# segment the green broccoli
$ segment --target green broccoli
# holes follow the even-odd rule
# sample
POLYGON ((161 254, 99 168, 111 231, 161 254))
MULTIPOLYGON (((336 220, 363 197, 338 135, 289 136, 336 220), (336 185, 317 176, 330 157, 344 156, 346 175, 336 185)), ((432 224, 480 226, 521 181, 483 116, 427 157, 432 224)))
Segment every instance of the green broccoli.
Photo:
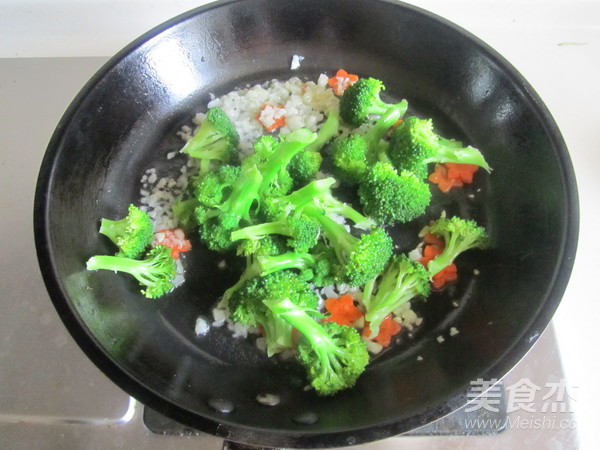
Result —
POLYGON ((196 229, 197 226, 195 214, 195 209, 199 206, 199 202, 196 197, 187 198, 180 196, 173 204, 171 209, 179 227, 183 228, 186 232, 190 232, 196 229))
POLYGON ((285 298, 303 309, 316 312, 318 307, 318 298, 314 291, 310 288, 309 284, 293 272, 283 270, 261 277, 256 277, 249 280, 229 298, 229 309, 233 320, 247 326, 262 327, 267 346, 267 354, 270 356, 283 350, 292 348, 293 343, 292 336, 292 326, 280 316, 274 313, 265 305, 269 302, 277 302, 285 298))
POLYGON ((323 157, 320 152, 311 151, 304 149, 293 157, 288 166, 288 171, 290 176, 293 181, 293 187, 296 188, 302 187, 315 177, 321 167, 323 161, 323 157))
POLYGON ((233 232, 231 236, 231 241, 237 241, 243 239, 251 239, 256 240, 268 235, 277 234, 289 237, 287 244, 297 252, 306 252, 316 245, 320 234, 320 226, 313 220, 303 216, 288 216, 287 218, 272 222, 261 223, 240 229, 233 232))
POLYGON ((138 281, 145 288, 140 291, 148 298, 157 298, 167 293, 173 289, 173 279, 175 278, 177 269, 175 260, 171 255, 171 248, 161 245, 157 245, 149 251, 144 259, 140 260, 117 256, 103 255, 97 255, 90 258, 87 262, 87 270, 106 270, 124 272, 134 276, 138 281))
POLYGON ((345 123, 354 127, 358 127, 367 121, 371 114, 383 114, 391 108, 395 108, 398 112, 400 117, 404 115, 408 106, 406 99, 397 104, 388 104, 381 100, 380 92, 386 88, 381 81, 373 78, 361 78, 352 85, 347 88, 340 99, 340 117, 345 123))
POLYGON ((193 136, 184 146, 180 151, 200 160, 200 174, 208 173, 211 167, 212 161, 218 161, 227 164, 235 162, 238 156, 239 135, 234 125, 223 110, 217 107, 208 110, 206 116, 193 136))
POLYGON ((336 174, 341 180, 351 184, 358 184, 362 179, 370 167, 377 161, 382 161, 389 162, 387 155, 388 142, 383 139, 393 125, 397 122, 400 117, 400 112, 395 108, 391 108, 386 110, 370 129, 364 134, 353 133, 339 138, 334 141, 331 151, 332 161, 336 174))
POLYGON ((221 204, 226 197, 231 193, 233 185, 235 184, 240 176, 241 170, 240 166, 227 165, 223 165, 203 175, 196 176, 193 180, 192 185, 193 194, 200 204, 206 206, 215 207, 221 204))
POLYGON ((284 195, 291 191, 293 187, 294 181, 288 170, 288 166, 293 157, 304 149, 316 140, 317 135, 309 130, 303 128, 294 131, 280 138, 280 141, 273 150, 269 158, 261 164, 257 166, 263 176, 263 180, 260 191, 262 197, 268 197, 284 195))
POLYGON ((378 162, 369 169, 359 185, 358 192, 360 200, 365 212, 377 222, 382 225, 392 225, 399 222, 405 223, 424 213, 431 200, 431 192, 428 184, 409 171, 402 171, 398 173, 390 163, 378 162))
POLYGON ((331 322, 317 323, 310 309, 284 295, 279 298, 270 298, 263 301, 273 315, 286 321, 290 326, 299 331, 302 336, 298 344, 298 356, 300 361, 305 368, 311 384, 319 395, 324 396, 332 395, 340 391, 354 386, 358 378, 364 371, 369 361, 369 356, 365 342, 355 328, 331 322))
POLYGON ((437 256, 428 263, 427 268, 432 277, 452 263, 458 255, 467 250, 475 248, 486 248, 488 241, 488 235, 484 227, 478 225, 474 220, 469 220, 458 217, 438 219, 428 227, 428 232, 443 238, 445 245, 442 253, 437 256))
POLYGON ((395 313, 407 302, 418 296, 427 297, 430 292, 430 274, 423 265, 410 259, 404 253, 393 257, 384 272, 376 278, 366 283, 362 303, 366 310, 365 318, 368 323, 371 334, 369 338, 374 339, 379 333, 379 328, 384 319, 390 314, 395 313), (376 294, 372 294, 374 288, 376 289, 376 294))
POLYGON ((153 238, 153 226, 152 221, 148 214, 132 204, 128 206, 128 214, 125 218, 118 220, 101 219, 99 232, 109 238, 119 249, 118 256, 124 256, 128 258, 137 258, 145 251, 152 242, 153 238))
POLYGON ((354 185, 360 183, 372 163, 368 149, 367 143, 363 136, 359 134, 352 133, 346 136, 336 139, 331 146, 331 156, 335 175, 343 182, 354 185))
POLYGON ((231 239, 231 232, 239 228, 241 224, 249 223, 251 219, 251 209, 259 197, 259 190, 263 180, 262 173, 253 165, 242 168, 238 177, 232 185, 230 194, 217 205, 200 204, 196 209, 196 219, 199 226, 200 237, 210 249, 221 252, 231 249, 234 245, 231 239))
POLYGON ((355 222, 355 228, 370 229, 374 223, 372 219, 364 215, 355 209, 350 205, 341 201, 334 197, 331 190, 332 186, 336 183, 336 179, 329 177, 315 180, 285 196, 268 199, 264 204, 265 211, 265 215, 272 220, 279 220, 290 215, 300 215, 305 208, 312 206, 316 206, 324 213, 331 217, 338 215, 355 222))
POLYGON ((305 214, 312 217, 320 223, 325 238, 334 249, 338 260, 343 269, 344 282, 352 286, 360 286, 381 272, 385 267, 393 252, 393 245, 392 240, 388 233, 382 228, 373 227, 369 232, 361 234, 359 238, 354 236, 344 226, 325 214, 322 210, 315 206, 309 206, 304 209, 305 214))
POLYGON ((465 147, 459 142, 443 138, 434 132, 432 119, 420 119, 414 116, 405 118, 392 134, 388 151, 389 158, 398 170, 409 170, 421 178, 426 178, 428 174, 427 163, 452 163, 473 164, 483 168, 487 171, 492 170, 479 150, 470 146, 465 147))
POLYGON ((287 247, 284 239, 281 236, 273 235, 257 240, 244 240, 238 245, 236 251, 237 255, 245 258, 245 266, 244 270, 235 284, 226 289, 218 305, 221 309, 228 305, 229 298, 249 280, 259 276, 264 271, 258 263, 257 258, 264 256, 272 256, 281 254, 287 251, 287 247))
POLYGON ((275 255, 261 255, 256 258, 256 264, 252 271, 262 276, 282 270, 288 270, 295 269, 302 279, 309 281, 314 285, 320 287, 336 284, 340 281, 340 276, 342 269, 338 262, 334 251, 325 245, 321 244, 310 253, 287 252, 275 255))
POLYGON ((331 110, 326 120, 317 133, 316 140, 292 158, 288 166, 288 170, 294 182, 294 187, 298 188, 306 184, 313 179, 314 179, 321 166, 323 158, 320 152, 323 148, 339 131, 339 112, 338 108, 331 110))

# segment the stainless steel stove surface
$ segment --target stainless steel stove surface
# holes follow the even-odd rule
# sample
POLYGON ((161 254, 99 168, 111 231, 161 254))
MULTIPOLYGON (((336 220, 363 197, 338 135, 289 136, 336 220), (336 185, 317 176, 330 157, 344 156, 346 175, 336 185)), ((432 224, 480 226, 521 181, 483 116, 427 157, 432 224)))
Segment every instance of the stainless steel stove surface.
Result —
MULTIPOLYGON (((118 388, 91 363, 70 337, 53 307, 44 287, 35 256, 32 225, 32 207, 37 171, 48 140, 61 116, 76 93, 106 59, 100 58, 0 59, 0 130, 2 140, 0 190, 3 219, 0 223, 3 239, 0 266, 2 304, 0 322, 0 448, 18 448, 71 449, 141 448, 180 449, 191 448, 220 449, 223 443, 221 439, 202 433, 188 433, 177 425, 147 411, 144 424, 144 407, 118 388)), ((510 412, 504 422, 480 424, 479 428, 455 427, 459 416, 450 417, 408 436, 400 436, 353 448, 369 450, 407 447, 421 449, 454 446, 462 448, 514 447, 528 444, 538 448, 575 448, 577 433, 569 426, 574 420, 568 411, 543 411, 539 400, 527 411, 510 412), (531 420, 525 427, 515 419, 531 420), (533 420, 544 421, 540 427, 533 426, 533 420)), ((505 387, 526 379, 535 386, 543 386, 550 381, 558 382, 564 378, 553 327, 549 327, 530 352, 504 380, 505 387)))

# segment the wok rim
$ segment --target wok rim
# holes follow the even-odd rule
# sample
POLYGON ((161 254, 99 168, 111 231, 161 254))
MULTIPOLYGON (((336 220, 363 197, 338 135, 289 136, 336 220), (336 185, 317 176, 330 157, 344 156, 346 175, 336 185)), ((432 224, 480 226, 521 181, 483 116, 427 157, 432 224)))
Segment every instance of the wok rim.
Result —
MULTIPOLYGON (((118 365, 99 344, 75 311, 64 288, 60 282, 54 263, 54 256, 50 247, 48 193, 53 183, 53 168, 67 126, 75 113, 100 80, 123 59, 149 40, 164 32, 173 26, 213 9, 225 7, 244 0, 227 0, 210 3, 188 11, 158 25, 134 40, 101 66, 74 98, 60 120, 49 142, 40 167, 35 191, 33 215, 35 245, 41 273, 51 300, 68 331, 89 359, 114 383, 137 400, 163 414, 199 430, 230 440, 257 445, 299 447, 333 447, 349 445, 348 436, 352 436, 352 445, 381 439, 412 430, 449 414, 467 403, 468 385, 454 397, 441 400, 435 407, 404 420, 395 420, 358 429, 337 431, 329 433, 287 430, 280 432, 215 421, 174 404, 163 396, 143 386, 118 365)), ((497 359, 495 364, 480 376, 484 379, 502 378, 525 356, 550 322, 565 292, 574 264, 579 232, 579 205, 576 178, 567 146, 557 124, 541 98, 512 64, 480 38, 452 22, 425 9, 394 0, 377 0, 421 15, 451 30, 469 41, 499 67, 512 85, 523 93, 533 112, 540 120, 551 143, 561 170, 565 200, 564 210, 567 215, 562 239, 563 247, 557 250, 557 266, 539 311, 520 338, 497 359)))

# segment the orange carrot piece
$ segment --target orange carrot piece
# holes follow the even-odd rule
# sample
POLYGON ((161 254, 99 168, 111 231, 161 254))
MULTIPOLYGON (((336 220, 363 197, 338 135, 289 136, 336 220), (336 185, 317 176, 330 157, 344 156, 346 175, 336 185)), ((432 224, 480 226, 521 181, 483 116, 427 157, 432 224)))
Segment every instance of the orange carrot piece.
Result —
POLYGON ((448 172, 448 177, 454 179, 458 179, 463 183, 468 184, 472 183, 474 174, 480 168, 476 165, 472 164, 446 163, 445 164, 448 172))
MULTIPOLYGON (((385 347, 389 346, 391 342, 393 336, 397 335, 402 329, 401 325, 393 319, 391 314, 384 319, 380 325, 379 334, 375 337, 372 340, 385 347)), ((371 333, 368 322, 363 329, 362 336, 366 338, 370 337, 371 333)))
POLYGON ((453 263, 452 263, 441 271, 432 277, 432 285, 434 289, 440 289, 446 285, 446 284, 454 282, 458 280, 458 275, 457 266, 453 263))
POLYGON ((438 248, 443 250, 444 246, 445 248, 445 243, 443 239, 437 235, 432 233, 426 233, 423 237, 423 242, 426 244, 435 246, 438 248))
POLYGON ((463 185, 472 183, 474 174, 479 168, 478 166, 471 164, 447 163, 436 164, 433 172, 429 176, 428 178, 432 183, 437 184, 440 190, 445 193, 455 187, 462 187, 463 185))
POLYGON ((445 164, 436 164, 435 167, 434 172, 429 175, 428 180, 433 183, 438 185, 440 190, 445 193, 449 192, 453 187, 461 187, 463 184, 461 180, 456 178, 450 178, 448 175, 448 170, 445 164))
POLYGON ((443 248, 444 247, 439 247, 436 245, 426 245, 423 249, 423 256, 420 258, 419 262, 426 267, 428 263, 442 252, 443 248))
POLYGON ((328 83, 329 86, 332 87, 334 94, 340 97, 348 87, 353 84, 359 79, 357 75, 347 73, 344 69, 339 69, 336 73, 334 77, 329 78, 328 83))
POLYGON ((180 228, 176 228, 171 230, 167 229, 158 231, 154 236, 153 245, 157 245, 159 244, 171 248, 171 254, 173 258, 178 259, 181 253, 191 250, 192 246, 190 241, 186 239, 184 231, 180 228))
POLYGON ((322 321, 329 322, 334 322, 343 325, 350 325, 364 315, 363 313, 354 303, 353 297, 349 294, 345 294, 338 298, 328 298, 325 302, 325 309, 331 314, 322 321))

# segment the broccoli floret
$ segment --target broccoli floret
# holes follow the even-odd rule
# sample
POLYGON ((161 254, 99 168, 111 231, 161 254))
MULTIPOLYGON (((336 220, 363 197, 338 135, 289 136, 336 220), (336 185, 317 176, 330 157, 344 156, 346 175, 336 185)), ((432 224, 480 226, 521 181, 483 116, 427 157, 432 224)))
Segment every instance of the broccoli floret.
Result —
POLYGON ((162 245, 157 245, 149 251, 144 259, 140 260, 117 256, 101 255, 97 255, 90 258, 87 262, 87 270, 106 270, 124 272, 134 276, 144 288, 140 291, 148 298, 157 298, 167 293, 173 289, 173 285, 172 281, 176 275, 176 263, 171 254, 171 249, 162 245))
POLYGON ((382 322, 389 314, 396 313, 405 303, 418 296, 427 297, 430 292, 430 274, 423 265, 410 259, 404 254, 393 256, 384 272, 377 278, 366 284, 375 283, 375 286, 365 286, 365 295, 363 295, 362 302, 366 310, 365 320, 369 322, 370 334, 369 338, 374 339, 379 333, 379 328, 382 322), (373 287, 377 290, 373 296, 371 293, 373 287))
POLYGON ((196 219, 199 226, 200 236, 210 249, 221 252, 231 249, 234 245, 231 239, 231 232, 239 228, 241 223, 249 223, 251 219, 251 208, 259 197, 259 191, 263 178, 256 166, 252 165, 243 168, 231 188, 230 194, 218 206, 201 204, 196 209, 196 219))
POLYGON ((380 92, 386 88, 381 81, 373 78, 361 78, 352 85, 347 88, 340 99, 340 117, 345 123, 354 127, 358 127, 367 121, 372 113, 381 115, 391 108, 397 109, 400 117, 404 115, 408 106, 406 99, 395 105, 386 103, 380 99, 380 92))
POLYGON ((220 205, 223 201, 231 192, 233 185, 237 182, 241 172, 240 166, 224 165, 203 175, 195 177, 193 181, 193 194, 201 205, 212 207, 220 205))
POLYGON ((440 218, 428 227, 428 231, 433 234, 443 238, 445 245, 442 253, 437 256, 428 263, 427 268, 432 277, 452 263, 458 255, 467 250, 475 248, 486 248, 488 241, 488 235, 484 227, 478 225, 474 220, 469 220, 455 217, 449 218, 440 218))
POLYGON ((264 300, 264 304, 269 308, 273 315, 283 319, 292 327, 300 332, 302 336, 298 344, 298 358, 307 371, 308 378, 318 394, 324 396, 332 395, 342 390, 354 386, 358 378, 364 371, 369 361, 369 357, 365 341, 361 338, 357 330, 351 327, 331 322, 323 323, 318 323, 309 309, 285 296, 280 298, 264 300))
POLYGON ((358 192, 361 203, 366 213, 381 225, 392 225, 399 222, 405 223, 424 213, 431 200, 431 192, 428 184, 420 178, 408 171, 402 171, 398 173, 390 163, 378 162, 369 169, 359 185, 358 192))
POLYGON ((326 120, 317 133, 316 140, 294 156, 288 166, 289 172, 294 181, 294 187, 298 188, 306 184, 315 177, 321 166, 323 158, 320 152, 325 145, 339 132, 339 111, 338 108, 331 110, 326 120))
POLYGON ((331 148, 331 156, 336 176, 342 181, 354 185, 360 183, 372 163, 369 153, 367 143, 363 136, 358 134, 351 134, 336 139, 331 148))
POLYGON ((305 213, 319 222, 322 228, 324 236, 335 251, 338 260, 343 269, 343 276, 348 285, 359 286, 383 271, 393 252, 393 245, 392 240, 388 233, 382 228, 373 227, 369 232, 362 234, 358 237, 353 236, 345 227, 328 216, 315 206, 305 207, 305 213))
POLYGON ((229 298, 229 308, 233 320, 248 326, 261 327, 263 331, 267 346, 267 352, 269 356, 286 349, 292 348, 292 326, 280 316, 274 313, 265 305, 269 302, 277 302, 286 299, 304 310, 316 311, 318 306, 318 298, 307 282, 291 271, 284 270, 262 277, 256 277, 249 280, 229 298))
POLYGON ((109 238, 119 249, 118 255, 130 258, 137 258, 143 253, 152 242, 153 238, 153 226, 152 221, 148 214, 131 203, 128 208, 128 214, 125 218, 118 220, 111 220, 104 218, 101 221, 99 232, 109 238))
POLYGON ((286 270, 295 269, 304 281, 310 281, 314 276, 312 268, 316 263, 315 257, 308 253, 286 252, 279 255, 271 256, 260 256, 256 258, 261 277, 281 270, 286 270))
POLYGON ((249 239, 253 240, 260 239, 265 236, 276 234, 290 237, 287 244, 297 252, 306 252, 316 245, 320 234, 320 226, 313 220, 303 216, 288 216, 287 218, 272 222, 261 223, 240 229, 233 232, 231 236, 231 241, 237 241, 243 239, 249 239))
POLYGON ((280 141, 272 152, 268 160, 258 166, 263 176, 263 181, 260 189, 261 197, 268 197, 285 195, 291 191, 294 181, 287 168, 290 162, 295 155, 302 151, 316 139, 316 134, 306 129, 298 129, 280 138, 280 141))
POLYGON ((277 255, 289 251, 286 241, 288 241, 286 237, 278 235, 269 235, 258 239, 249 239, 243 240, 237 245, 236 254, 240 256, 246 256, 277 255))
POLYGON ((325 245, 321 244, 310 253, 288 252, 275 255, 260 255, 256 259, 257 272, 263 276, 277 271, 295 269, 304 280, 309 281, 316 286, 322 287, 338 283, 340 281, 341 267, 338 262, 334 251, 325 245))
POLYGON ((310 180, 314 179, 322 164, 323 158, 320 152, 310 151, 308 149, 304 149, 293 157, 288 166, 288 171, 293 181, 293 187, 298 188, 307 184, 310 180))
POLYGON ((245 158, 245 164, 250 162, 259 166, 269 161, 272 157, 280 142, 278 138, 272 135, 263 135, 254 141, 253 146, 254 153, 245 158))
POLYGON ((278 255, 287 251, 287 247, 284 239, 280 236, 273 235, 256 240, 244 240, 238 245, 236 251, 237 255, 245 257, 245 266, 244 270, 235 284, 226 289, 217 307, 223 308, 228 305, 229 298, 249 280, 254 278, 260 276, 263 271, 256 258, 267 256, 271 256, 278 255))
POLYGON ((291 215, 300 215, 305 208, 312 206, 317 206, 322 212, 331 217, 336 215, 340 215, 354 222, 356 228, 366 229, 370 229, 374 223, 372 219, 362 214, 358 211, 348 204, 336 199, 332 193, 331 188, 337 182, 333 177, 323 178, 324 179, 315 180, 303 187, 294 191, 286 196, 268 199, 265 205, 266 213, 267 217, 279 219, 291 215))
POLYGON ((339 138, 334 141, 331 151, 332 161, 335 170, 335 174, 343 181, 349 184, 358 184, 372 165, 379 161, 390 162, 386 152, 389 144, 384 138, 393 125, 397 122, 400 117, 400 111, 396 108, 387 109, 370 129, 364 134, 353 133, 339 138))
POLYGON ((487 171, 492 170, 479 150, 470 146, 463 147, 462 143, 443 138, 434 132, 432 119, 420 119, 414 116, 405 118, 392 134, 388 151, 389 158, 398 170, 408 170, 425 179, 428 174, 427 163, 452 163, 473 164, 483 168, 487 171))
POLYGON ((223 110, 217 107, 208 110, 206 116, 195 134, 184 146, 180 151, 200 160, 200 174, 208 173, 211 167, 212 161, 218 161, 227 164, 235 162, 238 156, 237 147, 239 143, 239 135, 234 125, 223 110))

